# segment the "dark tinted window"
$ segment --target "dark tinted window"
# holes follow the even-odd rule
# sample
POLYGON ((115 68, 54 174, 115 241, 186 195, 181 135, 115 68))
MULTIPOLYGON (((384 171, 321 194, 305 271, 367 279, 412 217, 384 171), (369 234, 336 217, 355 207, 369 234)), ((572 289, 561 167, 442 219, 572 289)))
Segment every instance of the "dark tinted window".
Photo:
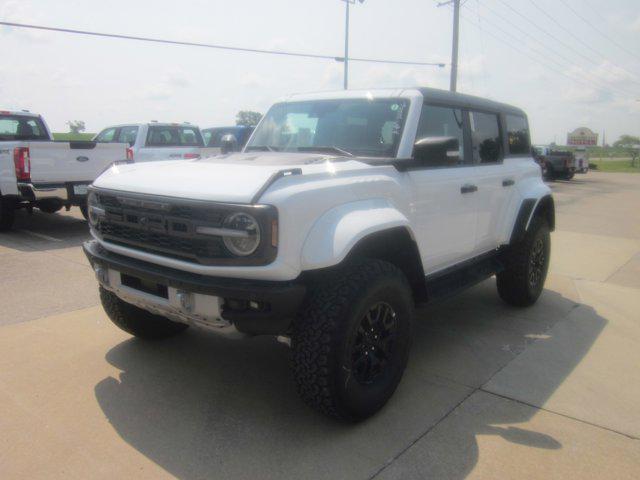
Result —
POLYGON ((0 140, 48 140, 49 138, 43 124, 38 118, 16 115, 0 115, 0 140))
POLYGON ((100 143, 108 143, 115 142, 116 134, 117 130, 114 126, 113 128, 108 128, 104 130, 96 137, 96 141, 100 143))
POLYGON ((158 125, 149 127, 146 145, 151 146, 165 147, 170 146, 180 146, 184 147, 193 146, 203 146, 202 138, 199 131, 196 127, 178 126, 169 125, 165 126, 158 125))
POLYGON ((502 157, 502 145, 498 117, 496 114, 483 113, 479 112, 470 112, 471 130, 473 145, 473 157, 474 163, 495 163, 500 161, 502 157))
POLYGON ((424 105, 421 114, 416 135, 416 141, 437 137, 438 138, 446 137, 456 139, 458 143, 458 149, 448 151, 446 157, 441 157, 420 158, 416 150, 416 159, 423 161, 425 165, 434 167, 441 166, 456 166, 464 163, 463 119, 463 112, 458 109, 428 105, 424 105))
POLYGON ((125 126, 121 127, 118 135, 118 143, 129 143, 132 147, 135 142, 137 136, 138 130, 138 126, 125 126))
POLYGON ((506 128, 508 137, 509 153, 512 154, 529 154, 531 150, 529 128, 525 117, 516 115, 506 115, 506 128))
POLYGON ((233 135, 237 140, 239 147, 243 147, 253 130, 253 127, 221 127, 219 128, 213 128, 202 130, 202 134, 204 138, 205 145, 209 147, 220 147, 222 137, 229 134, 233 135))

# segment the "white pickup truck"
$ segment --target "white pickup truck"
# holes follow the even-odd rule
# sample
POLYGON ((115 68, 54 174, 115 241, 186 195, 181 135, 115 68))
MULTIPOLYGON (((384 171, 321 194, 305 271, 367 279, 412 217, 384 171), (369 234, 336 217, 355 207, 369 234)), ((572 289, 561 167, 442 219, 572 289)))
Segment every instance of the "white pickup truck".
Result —
POLYGON ((205 148, 201 132, 198 127, 187 123, 169 123, 149 122, 151 123, 117 125, 108 127, 101 131, 93 140, 99 143, 128 143, 127 158, 138 163, 152 161, 201 158, 219 153, 219 148, 205 148))
POLYGON ((443 298, 496 274, 498 294, 507 304, 523 307, 534 304, 542 292, 549 264, 550 233, 554 228, 554 201, 531 154, 527 114, 515 107, 475 97, 427 88, 391 90, 353 91, 292 96, 272 106, 256 129, 243 152, 190 161, 166 162, 162 165, 134 164, 108 170, 93 183, 88 200, 92 239, 83 246, 98 279, 102 304, 112 321, 127 332, 143 338, 166 338, 192 325, 230 336, 273 335, 291 346, 293 373, 301 398, 324 413, 348 420, 362 420, 379 410, 393 394, 407 364, 415 305, 443 298))
POLYGON ((80 206, 86 217, 86 204, 87 186, 102 172, 112 164, 126 159, 126 144, 103 145, 88 141, 55 142, 47 125, 40 115, 26 112, 0 111, 0 230, 10 229, 13 223, 16 209, 25 207, 30 209, 35 207, 46 213, 53 213, 64 207, 80 206))

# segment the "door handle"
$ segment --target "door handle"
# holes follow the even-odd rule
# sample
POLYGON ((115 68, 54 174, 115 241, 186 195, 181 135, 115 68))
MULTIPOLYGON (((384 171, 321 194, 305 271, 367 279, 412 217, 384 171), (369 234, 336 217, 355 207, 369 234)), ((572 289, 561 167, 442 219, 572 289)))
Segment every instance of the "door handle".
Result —
POLYGON ((505 187, 513 186, 515 184, 515 180, 511 179, 504 179, 502 182, 502 186, 505 187))
POLYGON ((460 190, 461 194, 472 193, 477 191, 478 189, 479 188, 475 185, 470 184, 466 184, 462 186, 460 190))

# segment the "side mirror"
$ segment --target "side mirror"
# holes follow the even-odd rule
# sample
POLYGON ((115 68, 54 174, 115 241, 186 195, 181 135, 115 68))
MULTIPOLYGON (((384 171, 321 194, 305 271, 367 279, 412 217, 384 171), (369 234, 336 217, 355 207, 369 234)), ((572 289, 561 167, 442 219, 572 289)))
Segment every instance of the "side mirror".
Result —
POLYGON ((414 144, 413 156, 415 160, 419 161, 428 166, 453 166, 458 164, 460 160, 460 147, 458 139, 454 137, 446 137, 427 137, 417 140, 414 144))
POLYGON ((227 154, 233 152, 238 151, 238 142, 236 138, 233 134, 227 134, 222 137, 220 142, 221 148, 221 154, 227 154))

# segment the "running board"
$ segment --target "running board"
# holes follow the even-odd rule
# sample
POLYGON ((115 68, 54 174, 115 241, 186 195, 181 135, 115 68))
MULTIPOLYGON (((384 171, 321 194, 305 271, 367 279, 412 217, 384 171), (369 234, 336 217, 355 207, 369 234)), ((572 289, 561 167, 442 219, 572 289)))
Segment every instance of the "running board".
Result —
POLYGON ((504 265, 500 261, 496 252, 492 252, 488 255, 484 255, 426 277, 426 286, 428 302, 430 302, 446 299, 483 281, 504 269, 504 265))

